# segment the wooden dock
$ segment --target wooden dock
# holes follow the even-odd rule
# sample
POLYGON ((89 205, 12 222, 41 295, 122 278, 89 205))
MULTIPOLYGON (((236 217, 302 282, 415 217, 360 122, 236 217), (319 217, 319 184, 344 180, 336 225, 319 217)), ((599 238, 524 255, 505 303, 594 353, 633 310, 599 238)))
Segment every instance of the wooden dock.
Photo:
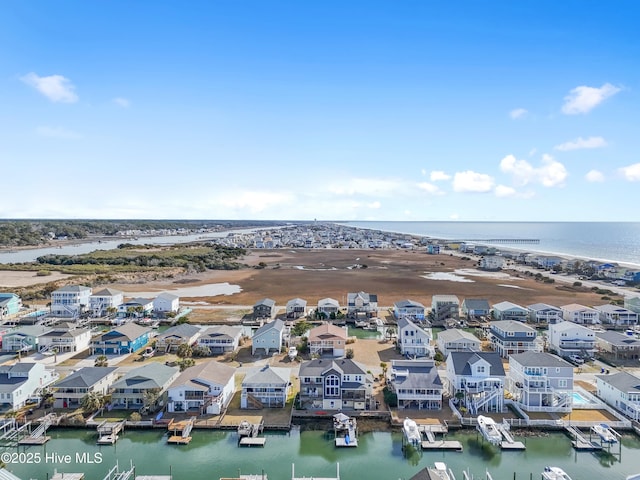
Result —
POLYGON ((51 480, 85 480, 85 477, 86 478, 84 473, 64 473, 55 471, 53 477, 52 475, 51 480))
POLYGON ((569 434, 572 439, 571 443, 574 449, 578 451, 597 451, 602 450, 602 445, 592 441, 583 436, 581 432, 577 428, 570 426, 566 426, 565 428, 569 434))
POLYGON ((119 437, 119 433, 123 431, 125 426, 126 421, 125 420, 118 422, 109 422, 105 420, 97 426, 98 437, 97 444, 102 445, 107 445, 116 443, 119 437))
POLYGON ((356 418, 352 418, 342 413, 339 413, 333 416, 335 444, 336 447, 358 447, 357 432, 357 423, 356 418))
POLYGON ((180 421, 175 421, 172 419, 168 425, 168 430, 174 434, 168 437, 167 443, 172 444, 188 444, 193 439, 190 435, 193 428, 195 421, 195 417, 189 418, 191 419, 180 421))
POLYGON ((256 423, 252 423, 247 420, 241 421, 237 430, 239 438, 238 443, 239 446, 264 446, 266 442, 266 437, 259 437, 259 434, 264 430, 264 422, 261 416, 256 421, 256 423))
POLYGON ((421 443, 421 448, 424 450, 450 450, 462 452, 463 448, 462 443, 458 441, 450 441, 443 439, 437 439, 435 436, 436 433, 444 435, 448 432, 447 426, 440 424, 435 424, 433 425, 419 425, 418 428, 423 436, 423 439, 421 443))
POLYGON ((264 437, 242 437, 239 441, 239 446, 245 446, 249 447, 256 446, 260 446, 264 447, 264 446, 266 442, 266 438, 264 437))

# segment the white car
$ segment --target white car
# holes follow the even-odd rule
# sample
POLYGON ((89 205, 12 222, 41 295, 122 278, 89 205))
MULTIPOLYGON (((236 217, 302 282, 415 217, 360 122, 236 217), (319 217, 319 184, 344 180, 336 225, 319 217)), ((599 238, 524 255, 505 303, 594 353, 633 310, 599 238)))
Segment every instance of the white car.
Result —
POLYGON ((584 363, 584 359, 577 355, 570 355, 569 358, 570 361, 579 365, 581 365, 584 363))

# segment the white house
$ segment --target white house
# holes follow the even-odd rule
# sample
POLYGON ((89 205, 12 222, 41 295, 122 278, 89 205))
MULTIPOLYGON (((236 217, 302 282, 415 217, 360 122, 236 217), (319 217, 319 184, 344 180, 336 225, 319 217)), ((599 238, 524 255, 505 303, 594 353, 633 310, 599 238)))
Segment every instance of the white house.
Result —
POLYGON ((527 306, 530 313, 529 318, 532 323, 541 323, 554 324, 562 321, 562 316, 563 314, 562 309, 554 306, 543 303, 538 303, 527 306))
POLYGON ((51 315, 58 317, 77 318, 89 305, 89 298, 93 290, 89 287, 77 285, 68 285, 56 290, 51 293, 51 315))
POLYGON ((521 306, 508 301, 504 301, 493 305, 493 318, 500 321, 510 320, 524 322, 526 322, 529 315, 529 310, 521 306))
POLYGON ((466 331, 459 329, 448 329, 438 333, 436 341, 438 348, 445 358, 452 352, 467 351, 481 351, 481 341, 474 335, 466 331))
POLYGON ((340 307, 339 308, 339 303, 337 300, 330 298, 325 298, 318 301, 317 310, 319 317, 323 317, 330 318, 332 315, 336 316, 339 311, 340 307))
POLYGON ((290 318, 295 319, 300 318, 306 316, 307 302, 306 300, 299 298, 295 298, 288 301, 286 305, 286 318, 290 318))
POLYGON ((395 303, 393 312, 396 319, 404 317, 408 317, 410 319, 423 321, 425 318, 425 306, 421 303, 413 300, 405 299, 395 303))
POLYGON ((433 360, 392 360, 388 383, 391 389, 397 396, 399 409, 438 410, 442 409, 443 384, 433 360))
POLYGON ((74 409, 80 406, 83 398, 88 394, 94 392, 99 394, 106 395, 110 387, 117 377, 117 367, 83 367, 67 376, 63 379, 55 383, 51 389, 54 397, 54 408, 65 408, 74 409))
POLYGON ((596 379, 597 395, 610 406, 620 411, 635 421, 640 421, 640 378, 625 371, 607 375, 596 375, 596 379))
POLYGON ((248 373, 242 383, 242 387, 240 408, 247 409, 278 408, 284 408, 291 388, 290 373, 290 369, 286 368, 272 367, 268 365, 248 373))
POLYGON ((565 359, 571 355, 577 355, 581 357, 591 358, 594 356, 596 348, 596 333, 591 329, 575 323, 564 321, 560 321, 562 322, 549 325, 548 341, 549 343, 549 350, 556 353, 565 359))
POLYGON ((279 353, 283 344, 284 336, 284 321, 277 319, 269 323, 266 323, 255 332, 252 338, 252 355, 254 355, 258 352, 268 355, 273 350, 279 353))
POLYGON ((519 321, 509 320, 492 322, 490 326, 490 337, 491 343, 495 351, 499 353, 502 357, 507 358, 511 355, 531 351, 541 351, 542 347, 536 340, 536 330, 529 326, 519 321))
POLYGON ((424 328, 419 326, 404 316, 397 321, 398 329, 398 345, 401 354, 410 357, 426 357, 435 355, 434 349, 431 345, 432 334, 430 328, 424 328))
POLYGON ((566 321, 582 324, 596 324, 601 323, 599 317, 599 312, 595 309, 574 303, 562 306, 561 308, 562 312, 562 318, 566 321))
POLYGON ((47 370, 42 363, 17 363, 12 365, 4 365, 0 366, 0 404, 14 411, 24 406, 29 398, 38 395, 42 389, 50 385, 58 379, 58 374, 50 370, 47 370))
POLYGON ((433 295, 431 309, 432 321, 437 324, 443 323, 450 319, 459 320, 460 303, 458 297, 454 295, 433 295))
POLYGON ((180 307, 180 300, 179 296, 167 292, 163 292, 156 297, 153 301, 153 311, 159 313, 163 314, 170 313, 175 313, 179 311, 180 307))
POLYGON ((504 257, 497 255, 485 255, 480 259, 479 266, 480 269, 492 271, 499 270, 504 266, 504 257))
POLYGON ((481 411, 487 411, 502 412, 504 408, 504 391, 506 383, 506 376, 502 360, 499 354, 495 352, 453 352, 447 357, 446 367, 450 397, 459 398, 461 405, 468 409, 474 415, 481 411))
POLYGON ((92 313, 92 316, 97 317, 106 316, 113 308, 117 309, 118 306, 122 304, 124 300, 124 296, 123 292, 115 289, 108 288, 104 288, 90 295, 89 300, 89 308, 92 313))
POLYGON ((180 345, 184 344, 189 345, 194 345, 199 337, 201 330, 199 326, 187 324, 178 324, 157 335, 156 340, 156 348, 161 352, 165 353, 177 351, 180 345))
POLYGON ((52 352, 56 351, 59 353, 80 352, 89 348, 92 336, 90 329, 80 328, 69 328, 53 327, 53 329, 38 337, 38 346, 40 352, 52 352))
POLYGON ((235 368, 212 360, 185 369, 173 382, 168 389, 167 409, 169 413, 182 412, 195 412, 199 414, 211 414, 216 415, 220 414, 232 399, 235 389, 235 368))
POLYGON ((117 306, 119 317, 131 317, 140 318, 151 315, 154 307, 153 300, 151 299, 138 297, 127 301, 117 306))
POLYGON ((610 304, 603 305, 592 307, 598 312, 601 323, 617 326, 626 326, 637 325, 638 321, 638 313, 616 305, 610 304))
POLYGON ((239 346, 242 336, 242 328, 228 325, 216 325, 208 328, 200 333, 200 335, 197 340, 198 346, 209 348, 212 355, 234 352, 239 346))

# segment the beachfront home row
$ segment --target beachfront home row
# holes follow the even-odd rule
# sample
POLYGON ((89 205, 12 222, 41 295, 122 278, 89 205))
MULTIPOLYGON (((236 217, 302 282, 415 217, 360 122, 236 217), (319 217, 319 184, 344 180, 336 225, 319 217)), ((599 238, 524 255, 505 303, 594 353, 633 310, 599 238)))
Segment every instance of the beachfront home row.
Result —
POLYGON ((124 302, 124 294, 122 291, 110 288, 105 288, 93 293, 89 297, 89 308, 93 317, 103 317, 115 313, 120 305, 124 302))
POLYGON ((51 293, 51 314, 56 317, 71 318, 77 318, 89 307, 89 300, 92 290, 90 287, 79 285, 68 285, 56 290, 51 293))
POLYGON ((55 327, 51 327, 42 325, 29 325, 15 329, 4 334, 2 340, 2 351, 15 353, 46 352, 64 353, 69 352, 79 352, 88 348, 91 338, 91 334, 88 329, 80 328, 75 328, 75 325, 66 325, 60 324, 55 327))
POLYGON ((47 387, 58 379, 58 374, 52 370, 46 369, 44 365, 40 363, 33 363, 19 362, 12 365, 4 365, 0 366, 0 408, 14 411, 24 406, 29 398, 37 396, 47 387))

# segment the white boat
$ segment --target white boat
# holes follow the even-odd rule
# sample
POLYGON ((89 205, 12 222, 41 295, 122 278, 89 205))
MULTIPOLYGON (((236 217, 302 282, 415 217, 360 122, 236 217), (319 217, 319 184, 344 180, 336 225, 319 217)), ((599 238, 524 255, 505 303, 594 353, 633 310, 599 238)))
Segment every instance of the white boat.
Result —
POLYGON ((414 445, 420 445, 422 441, 422 436, 415 421, 407 417, 404 419, 403 426, 403 433, 408 442, 414 445))
POLYGON ((598 435, 599 435, 602 441, 608 443, 617 443, 617 438, 610 428, 607 424, 597 424, 592 426, 592 430, 598 435))
POLYGON ((288 350, 288 355, 289 359, 293 361, 297 356, 298 354, 297 348, 295 346, 291 346, 288 350))
POLYGON ((479 431, 488 442, 495 445, 500 444, 502 440, 502 434, 498 428, 495 422, 492 418, 480 415, 477 417, 478 427, 479 431))
POLYGON ((428 468, 429 473, 431 474, 430 477, 445 480, 455 480, 455 476, 453 474, 450 469, 448 469, 445 463, 441 462, 434 462, 434 468, 428 468))
POLYGON ((547 466, 542 473, 542 480, 572 480, 570 476, 559 467, 547 466))

